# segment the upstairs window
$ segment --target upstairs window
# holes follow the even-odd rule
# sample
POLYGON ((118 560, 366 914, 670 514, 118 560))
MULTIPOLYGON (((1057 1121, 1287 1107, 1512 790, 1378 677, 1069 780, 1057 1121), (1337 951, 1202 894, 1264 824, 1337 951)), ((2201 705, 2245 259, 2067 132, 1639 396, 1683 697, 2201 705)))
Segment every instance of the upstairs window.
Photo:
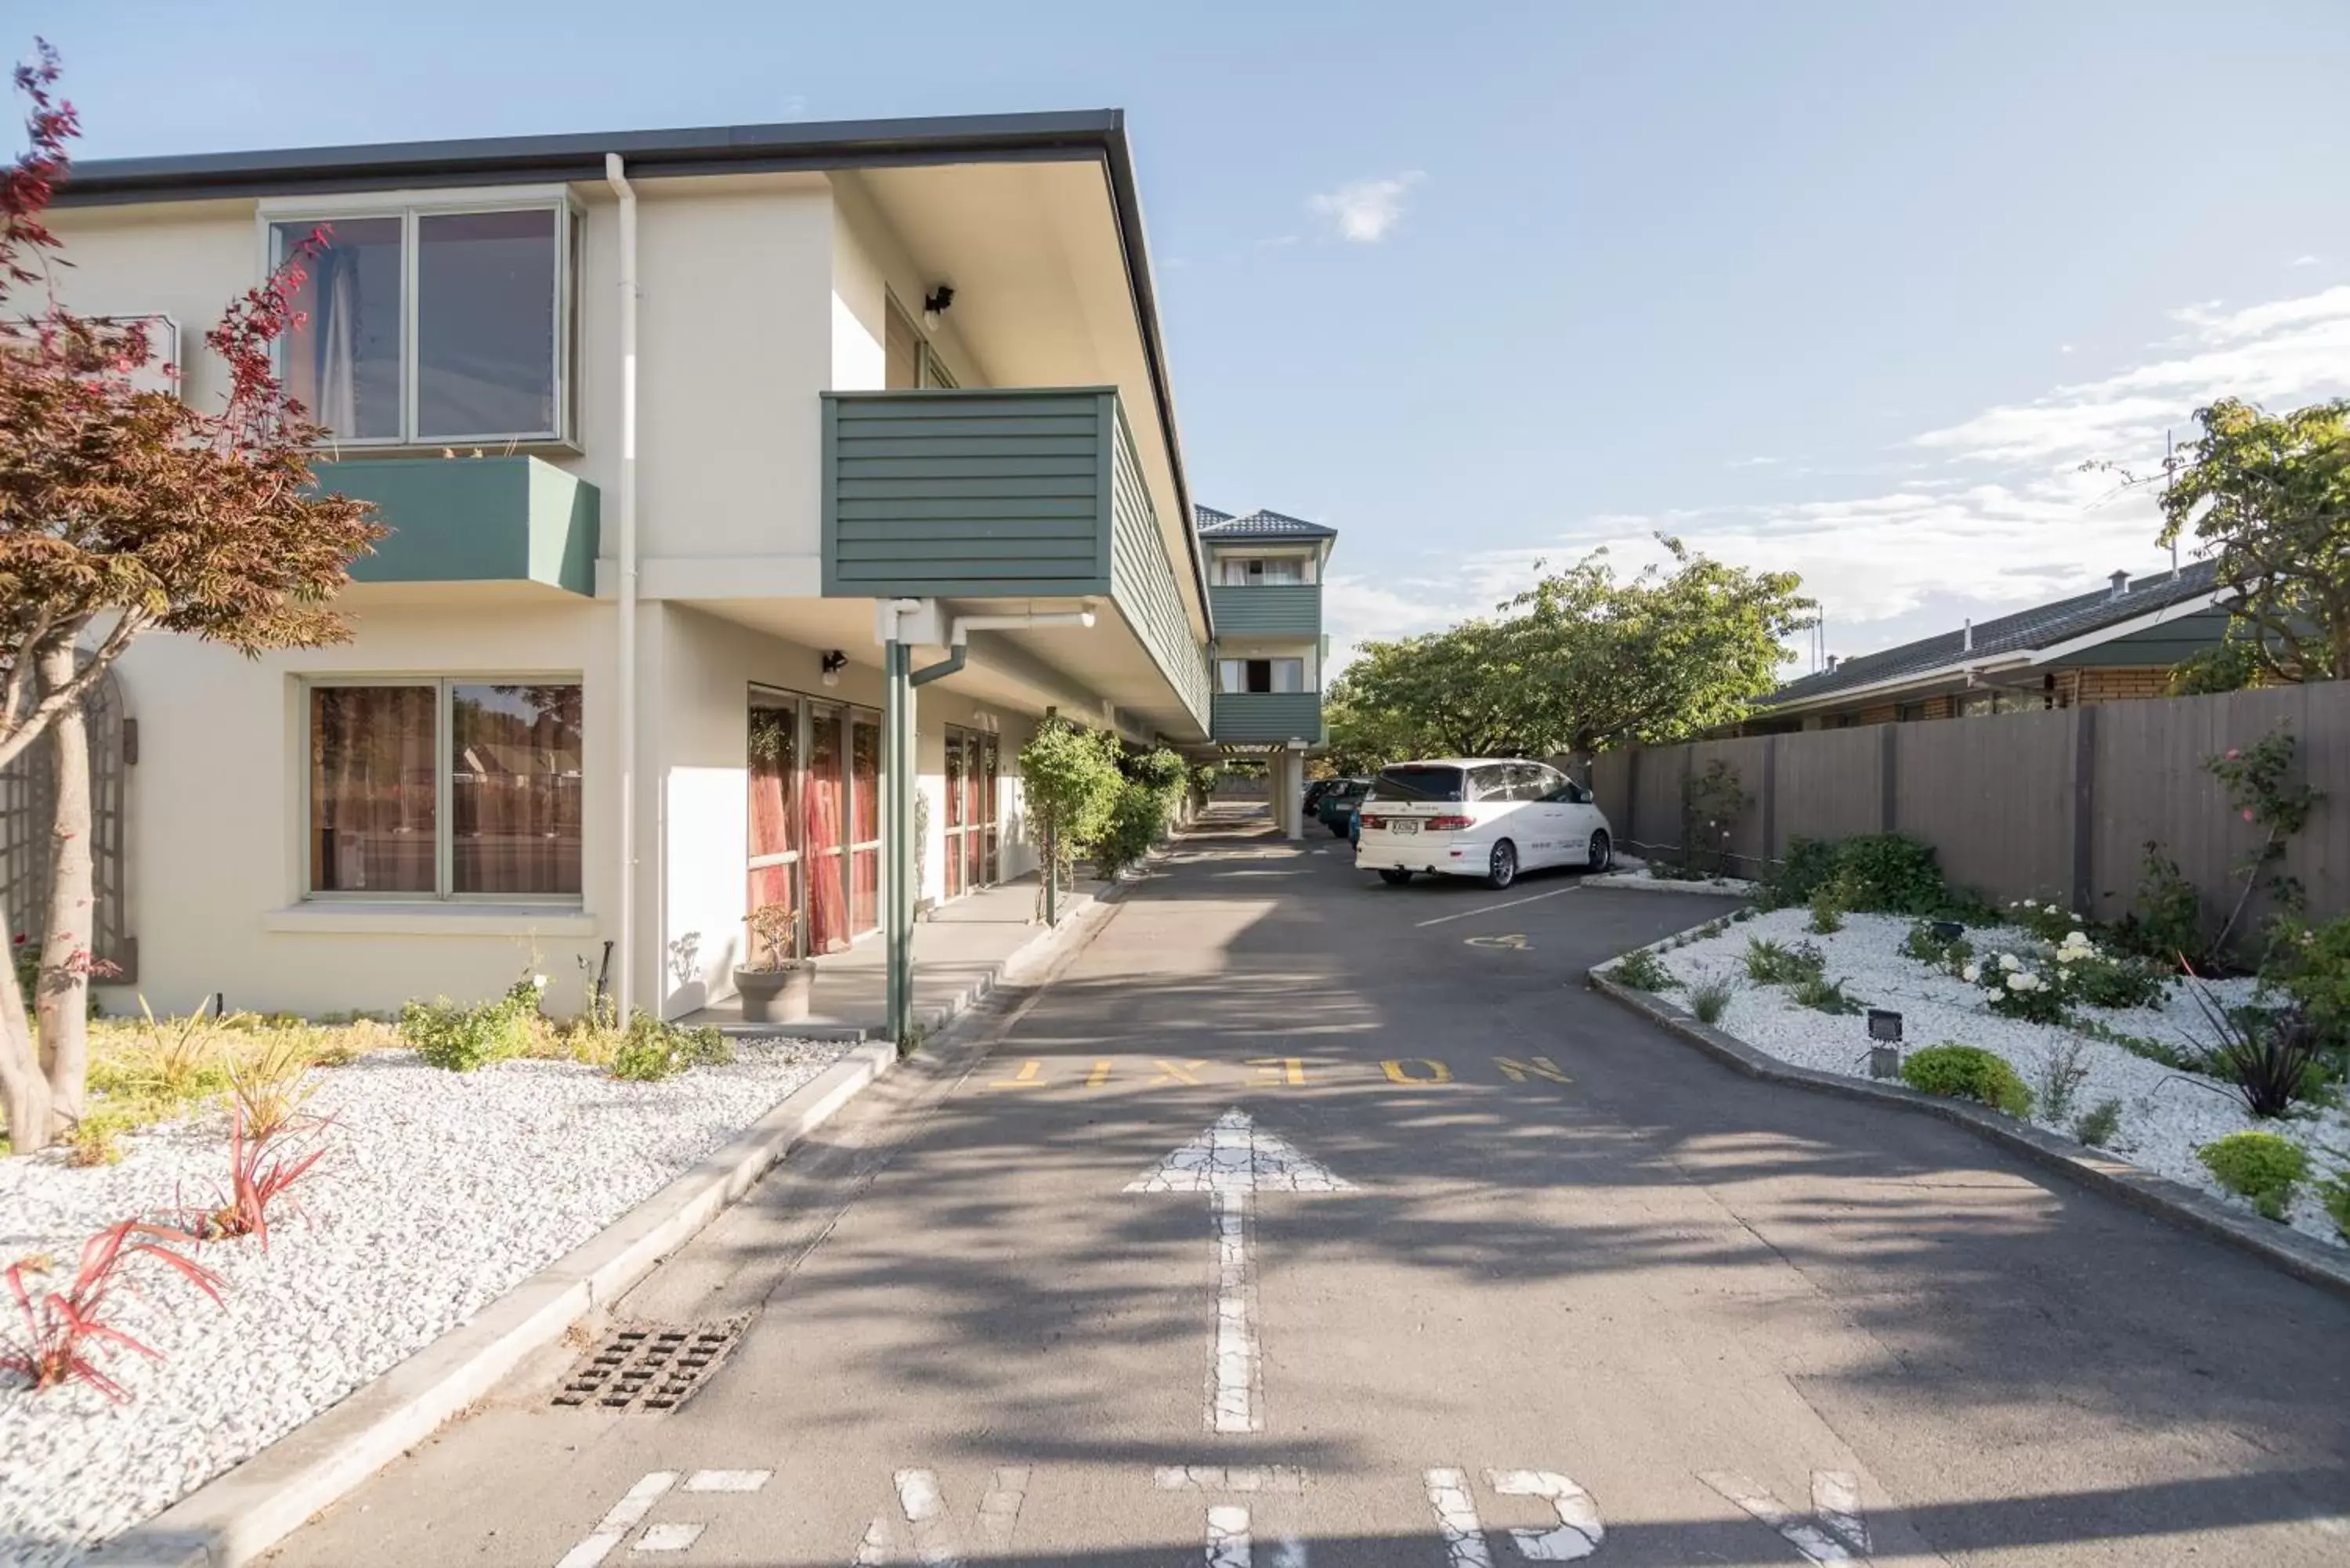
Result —
POLYGON ((1222 562, 1222 582, 1223 586, 1242 587, 1307 584, 1312 581, 1310 561, 1302 557, 1263 557, 1260 558, 1227 558, 1222 562))
POLYGON ((1306 690, 1305 682, 1305 660, 1300 658, 1276 658, 1269 659, 1229 659, 1219 660, 1220 689, 1225 693, 1300 693, 1306 690))
POLYGON ((290 391, 343 443, 421 444, 567 440, 570 428, 575 223, 567 202, 557 195, 536 201, 415 205, 344 212, 287 211, 268 215, 269 257, 274 266, 321 224, 329 229, 326 249, 312 258, 294 305, 307 319, 278 345, 280 370, 290 391))

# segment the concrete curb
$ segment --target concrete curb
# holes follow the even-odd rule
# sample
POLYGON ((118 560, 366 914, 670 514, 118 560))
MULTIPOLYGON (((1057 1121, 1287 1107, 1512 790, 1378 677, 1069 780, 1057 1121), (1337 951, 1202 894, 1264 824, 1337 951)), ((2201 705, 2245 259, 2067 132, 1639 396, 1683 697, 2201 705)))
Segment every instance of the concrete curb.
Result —
POLYGON ((723 1210, 747 1193, 772 1166, 899 1062, 894 1046, 874 1043, 858 1045, 733 1140, 713 1151, 615 1222, 476 1314, 250 1459, 108 1544, 89 1560, 93 1568, 230 1568, 251 1561, 484 1396, 525 1356, 556 1341, 581 1316, 615 1300, 723 1210))
POLYGON ((2017 1156, 2144 1211, 2240 1249, 2323 1289, 2350 1298, 2350 1259, 2290 1228, 2238 1211, 2202 1193, 2105 1153, 1968 1102, 1929 1095, 1904 1086, 1787 1064, 1708 1024, 1661 998, 1624 986, 1594 969, 1587 975, 1590 986, 1734 1071, 1762 1081, 1927 1115, 1958 1124, 2017 1156))
MULTIPOLYGON (((1093 893, 1073 895, 1075 906, 1060 915, 1059 924, 1052 929, 1035 925, 1031 940, 996 962, 944 1002, 916 1007, 915 1027, 927 1034, 934 1034, 1033 966, 1042 955, 1055 950, 1066 933, 1084 928, 1092 911, 1122 898, 1133 883, 1121 881, 1093 893)), ((775 1024, 722 1023, 713 1026, 731 1039, 791 1038, 857 1043, 883 1039, 884 1025, 811 1021, 775 1024)))

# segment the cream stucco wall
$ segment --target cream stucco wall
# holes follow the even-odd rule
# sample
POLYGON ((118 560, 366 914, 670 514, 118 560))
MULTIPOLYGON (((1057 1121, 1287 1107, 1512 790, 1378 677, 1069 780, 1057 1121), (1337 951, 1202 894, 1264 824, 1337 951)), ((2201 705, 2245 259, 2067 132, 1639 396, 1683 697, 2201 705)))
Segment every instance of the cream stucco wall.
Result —
MULTIPOLYGON (((596 956, 602 916, 610 911, 617 868, 612 739, 611 618, 584 601, 360 609, 349 644, 250 659, 191 639, 153 635, 132 646, 118 668, 127 713, 139 722, 140 760, 127 779, 130 928, 140 942, 137 989, 160 1011, 183 1012, 214 992, 233 1007, 317 1012, 389 1008, 411 996, 491 996, 536 962, 553 978, 553 1006, 569 1009, 581 994, 574 955, 596 956), (586 857, 579 908, 304 902, 302 842, 307 822, 304 676, 329 674, 582 677, 586 857)), ((129 994, 115 987, 114 1004, 132 1006, 129 994)))

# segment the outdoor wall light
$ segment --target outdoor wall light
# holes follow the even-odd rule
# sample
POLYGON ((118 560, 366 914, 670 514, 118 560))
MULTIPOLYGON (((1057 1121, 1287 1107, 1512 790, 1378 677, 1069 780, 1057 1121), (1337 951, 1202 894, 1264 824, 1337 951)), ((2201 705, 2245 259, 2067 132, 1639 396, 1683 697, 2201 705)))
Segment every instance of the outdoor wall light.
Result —
POLYGON ((952 286, 941 284, 926 294, 923 303, 923 319, 926 328, 935 331, 938 327, 941 317, 952 305, 956 291, 952 286))
POLYGON ((841 670, 847 662, 847 657, 844 650, 836 649, 824 652, 821 657, 820 668, 822 683, 828 688, 837 686, 841 670))
POLYGON ((1965 929, 1961 922, 1951 920, 1937 920, 1931 923, 1931 933, 1937 940, 1945 944, 1954 942, 1963 937, 1965 929))

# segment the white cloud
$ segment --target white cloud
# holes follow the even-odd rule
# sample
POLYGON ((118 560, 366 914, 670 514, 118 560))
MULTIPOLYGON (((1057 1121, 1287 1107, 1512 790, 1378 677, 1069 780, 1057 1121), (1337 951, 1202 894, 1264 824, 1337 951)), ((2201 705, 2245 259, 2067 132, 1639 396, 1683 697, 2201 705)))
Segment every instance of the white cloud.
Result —
POLYGON ((1773 466, 1779 465, 1781 459, 1772 456, 1754 456, 1732 461, 1728 466, 1734 468, 1746 468, 1773 466))
POLYGON ((2191 435, 2193 409, 2230 394, 2281 408, 2350 392, 2350 286, 2230 310, 2213 301, 2174 313, 2181 331, 2142 363, 1916 435, 1907 444, 1933 455, 1933 477, 1889 474, 1864 493, 1589 516, 1554 530, 1537 545, 1429 558, 1426 569, 1367 580, 1334 578, 1325 598, 1331 628, 1345 644, 1436 628, 1492 607, 1530 582, 1538 558, 1558 566, 1604 545, 1620 574, 1659 557, 1652 535, 1667 531, 1714 557, 1749 567, 1795 570, 1826 609, 1835 650, 1860 653, 1977 618, 2097 587, 2110 570, 2157 571, 2169 559, 2154 543, 2160 524, 2153 495, 2081 465, 2102 459, 2145 472, 2158 468, 2167 432, 2191 435))
POLYGON ((2320 265, 2320 258, 2314 254, 2303 254, 2292 259, 2287 265, 2293 267, 2307 267, 2320 265))
POLYGON ((1374 244, 1383 240, 1403 218, 1403 196, 1424 177, 1417 171, 1408 171, 1391 176, 1357 180, 1308 198, 1308 210, 1328 220, 1341 238, 1353 243, 1374 244))
POLYGON ((2059 344, 2058 352, 2064 356, 2070 356, 2075 353, 2075 346, 2070 343, 2059 344))

